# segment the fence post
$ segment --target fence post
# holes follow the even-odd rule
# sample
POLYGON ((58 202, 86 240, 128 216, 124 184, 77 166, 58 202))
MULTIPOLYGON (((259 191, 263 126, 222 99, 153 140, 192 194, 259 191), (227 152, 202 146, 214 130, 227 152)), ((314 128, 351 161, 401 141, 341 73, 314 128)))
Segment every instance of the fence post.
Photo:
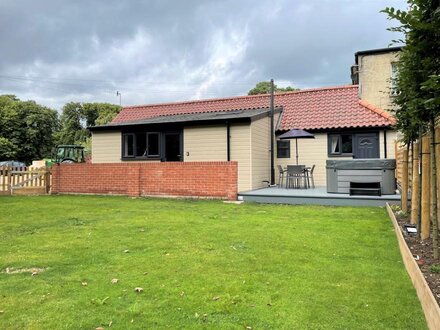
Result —
POLYGON ((12 169, 11 165, 8 165, 7 176, 8 180, 7 182, 9 194, 13 195, 12 194, 12 172, 11 174, 12 169))
POLYGON ((44 179, 45 183, 45 188, 46 194, 49 194, 51 186, 50 181, 51 178, 50 171, 49 167, 46 164, 45 169, 45 175, 44 179))
MULTIPOLYGON (((437 179, 437 204, 439 208, 440 202, 440 153, 440 127, 439 127, 435 129, 436 140, 435 149, 437 157, 436 158, 437 179)), ((437 219, 440 229, 440 212, 438 212, 438 216, 437 219)))
POLYGON ((412 169, 412 187, 411 194, 412 192, 411 199, 411 224, 417 224, 419 200, 419 142, 415 142, 413 145, 413 149, 412 156, 413 160, 412 169))
POLYGON ((426 136, 422 138, 422 161, 421 159, 422 167, 422 186, 421 219, 421 239, 424 240, 430 237, 430 232, 430 151, 430 137, 426 136))
POLYGON ((402 150, 402 176, 401 181, 402 179, 401 185, 402 189, 401 196, 401 201, 402 211, 405 213, 409 212, 408 211, 408 151, 409 150, 406 149, 402 150))

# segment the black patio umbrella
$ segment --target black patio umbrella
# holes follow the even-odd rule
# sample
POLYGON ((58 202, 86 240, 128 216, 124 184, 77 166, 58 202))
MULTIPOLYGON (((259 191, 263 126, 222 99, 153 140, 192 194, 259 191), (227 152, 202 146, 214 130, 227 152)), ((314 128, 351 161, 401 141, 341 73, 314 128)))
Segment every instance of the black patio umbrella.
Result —
POLYGON ((306 138, 314 138, 316 137, 312 134, 304 130, 300 129, 293 129, 279 136, 279 138, 283 140, 286 139, 295 139, 296 145, 296 163, 298 166, 298 144, 297 140, 299 139, 306 138))

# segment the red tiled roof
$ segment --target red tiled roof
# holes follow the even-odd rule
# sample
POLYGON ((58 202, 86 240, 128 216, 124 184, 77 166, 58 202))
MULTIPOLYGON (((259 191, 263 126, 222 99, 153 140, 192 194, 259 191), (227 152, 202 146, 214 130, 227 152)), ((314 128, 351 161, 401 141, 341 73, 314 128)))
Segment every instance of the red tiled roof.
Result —
MULTIPOLYGON (((284 110, 280 130, 288 130, 294 128, 307 129, 311 130, 318 129, 348 128, 357 127, 383 127, 395 124, 395 119, 387 112, 374 106, 366 101, 358 99, 358 85, 353 85, 346 86, 310 89, 293 92, 279 93, 275 94, 275 106, 282 106, 284 110)), ((117 123, 140 120, 159 116, 235 110, 268 107, 270 100, 270 95, 244 96, 170 103, 125 107, 112 122, 117 123)))

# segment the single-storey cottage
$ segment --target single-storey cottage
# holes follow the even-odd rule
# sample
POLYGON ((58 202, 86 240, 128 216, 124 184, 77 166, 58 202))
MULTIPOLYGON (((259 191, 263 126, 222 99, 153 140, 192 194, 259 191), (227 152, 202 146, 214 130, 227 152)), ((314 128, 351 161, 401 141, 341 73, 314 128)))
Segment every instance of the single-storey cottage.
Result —
POLYGON ((280 165, 296 164, 294 145, 290 140, 278 140, 279 135, 293 128, 306 130, 314 135, 316 139, 306 139, 298 141, 299 164, 316 165, 314 175, 316 186, 326 186, 325 168, 327 159, 378 158, 394 158, 396 131, 392 128, 396 120, 388 112, 360 99, 357 85, 309 89, 292 92, 276 93, 274 98, 273 131, 271 127, 270 95, 243 96, 191 101, 125 107, 110 124, 90 127, 92 134, 92 163, 154 162, 231 161, 238 161, 238 192, 266 187, 271 178, 271 172, 280 165), (271 139, 275 143, 271 147, 271 139))

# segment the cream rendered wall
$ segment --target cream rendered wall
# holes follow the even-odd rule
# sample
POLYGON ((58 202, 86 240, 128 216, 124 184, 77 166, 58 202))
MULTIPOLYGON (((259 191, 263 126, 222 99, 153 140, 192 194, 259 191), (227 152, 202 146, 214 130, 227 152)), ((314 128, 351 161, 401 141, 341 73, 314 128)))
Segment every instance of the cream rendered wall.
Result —
POLYGON ((206 126, 193 126, 184 128, 183 139, 183 143, 184 161, 227 161, 227 143, 226 138, 227 130, 226 125, 208 125, 206 126))
POLYGON ((265 117, 260 119, 256 120, 251 123, 251 144, 252 150, 251 157, 252 179, 252 189, 267 187, 267 183, 262 181, 270 181, 270 117, 265 117))
MULTIPOLYGON (((315 139, 298 139, 298 164, 309 166, 316 165, 314 173, 315 186, 326 186, 326 173, 325 169, 327 156, 327 133, 315 133, 315 139)), ((276 143, 275 146, 275 166, 280 165, 284 168, 288 165, 296 165, 296 156, 295 141, 293 138, 290 142, 290 158, 277 158, 276 151, 276 143)), ((278 184, 278 176, 279 172, 276 167, 276 181, 278 184)))
POLYGON ((117 163, 121 162, 121 144, 122 144, 120 131, 106 131, 101 132, 92 132, 92 163, 117 163))
POLYGON ((359 73, 359 84, 360 98, 366 100, 380 108, 386 110, 392 109, 393 105, 391 104, 390 89, 391 84, 390 80, 392 71, 391 64, 398 61, 399 56, 399 52, 390 52, 390 53, 362 55, 358 57, 359 73))

